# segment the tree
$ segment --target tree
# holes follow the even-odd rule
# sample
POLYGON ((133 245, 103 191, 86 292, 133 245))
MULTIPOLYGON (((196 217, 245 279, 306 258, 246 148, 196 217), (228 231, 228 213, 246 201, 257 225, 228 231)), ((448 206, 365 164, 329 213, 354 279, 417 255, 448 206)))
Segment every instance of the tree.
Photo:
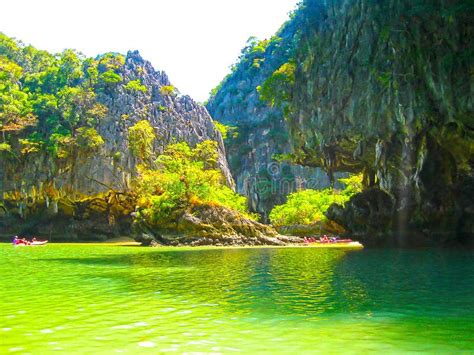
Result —
POLYGON ((112 70, 109 70, 101 74, 100 75, 100 80, 107 85, 110 86, 116 85, 122 81, 122 77, 118 74, 116 73, 112 70))
POLYGON ((184 142, 168 145, 163 153, 159 155, 156 161, 156 169, 140 168, 139 175, 135 182, 135 187, 139 202, 139 207, 143 216, 150 222, 156 224, 163 223, 173 218, 174 213, 181 211, 195 204, 218 204, 238 211, 251 218, 256 217, 248 213, 246 198, 237 194, 225 185, 222 172, 209 164, 209 157, 217 157, 217 142, 205 141, 192 148, 184 142))
POLYGON ((59 84, 62 85, 74 86, 79 84, 84 75, 82 68, 82 59, 79 54, 72 50, 66 50, 61 53, 59 64, 59 69, 58 76, 59 84))
POLYGON ((295 81, 295 76, 296 64, 292 62, 289 62, 284 64, 277 70, 264 82, 262 86, 258 86, 257 89, 262 100, 270 102, 271 106, 279 106, 286 110, 290 99, 291 91, 295 81))
POLYGON ((206 140, 196 145, 192 152, 192 156, 195 161, 199 161, 203 163, 205 169, 214 169, 218 168, 218 145, 216 141, 206 140))
POLYGON ((309 189, 296 192, 289 195, 286 203, 274 207, 269 215, 271 223, 277 226, 281 226, 313 224, 322 221, 326 220, 324 213, 333 203, 342 204, 346 203, 353 195, 362 191, 362 180, 363 174, 358 174, 345 179, 338 180, 346 185, 342 191, 330 188, 322 190, 315 190, 309 189))
POLYGON ((128 139, 130 149, 133 155, 137 158, 144 162, 150 159, 153 152, 153 143, 156 137, 154 130, 150 123, 146 119, 138 122, 133 126, 131 128, 130 126, 128 139))
POLYGON ((216 129, 220 132, 223 139, 226 140, 228 137, 229 139, 229 133, 230 133, 232 138, 236 138, 238 133, 237 132, 237 127, 226 125, 218 121, 215 121, 214 119, 213 123, 216 129))
POLYGON ((30 94, 21 90, 20 84, 20 80, 23 74, 23 69, 15 63, 3 57, 0 57, 0 131, 5 132, 17 132, 36 123, 36 117, 33 113, 33 108, 30 94))

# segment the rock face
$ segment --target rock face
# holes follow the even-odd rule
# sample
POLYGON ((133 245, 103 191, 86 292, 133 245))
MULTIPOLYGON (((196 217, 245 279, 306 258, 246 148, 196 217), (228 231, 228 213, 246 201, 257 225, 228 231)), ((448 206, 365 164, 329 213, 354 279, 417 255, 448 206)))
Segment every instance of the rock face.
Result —
POLYGON ((347 227, 351 232, 351 236, 376 244, 385 238, 387 233, 386 226, 391 223, 395 205, 394 199, 388 194, 377 188, 372 188, 366 190, 362 193, 356 195, 347 203, 346 208, 336 204, 331 205, 326 214, 329 219, 347 227))
POLYGON ((195 102, 188 96, 179 96, 175 94, 162 94, 160 88, 171 85, 166 74, 160 71, 155 71, 150 62, 143 60, 137 51, 127 53, 124 65, 116 70, 126 83, 137 79, 147 88, 146 92, 127 90, 124 85, 118 85, 106 91, 97 93, 97 101, 107 107, 107 116, 100 120, 97 130, 106 143, 99 153, 92 156, 77 156, 75 161, 63 169, 59 169, 57 174, 51 176, 51 162, 48 155, 35 155, 25 161, 23 165, 0 158, 0 162, 3 167, 3 178, 0 182, 0 190, 4 192, 21 191, 26 194, 33 189, 39 189, 41 184, 53 180, 56 188, 90 195, 95 193, 104 192, 110 187, 120 190, 127 190, 131 179, 136 170, 136 162, 128 146, 128 129, 140 120, 148 120, 154 128, 158 138, 155 141, 155 151, 159 152, 168 144, 175 141, 185 141, 192 145, 205 140, 213 140, 219 143, 219 163, 230 187, 234 184, 228 168, 221 134, 216 130, 206 109, 195 102))
POLYGON ((66 196, 60 197, 53 201, 37 196, 35 200, 31 198, 26 202, 21 202, 6 200, 0 211, 0 240, 9 241, 13 235, 30 236, 39 236, 53 242, 64 241, 72 242, 79 241, 103 241, 110 238, 129 235, 131 231, 132 217, 135 207, 135 197, 126 193, 110 191, 106 193, 77 199, 66 196))
POLYGON ((268 103, 261 100, 257 88, 276 70, 289 59, 293 53, 300 25, 300 21, 291 21, 283 26, 281 30, 271 40, 258 42, 251 38, 247 47, 243 49, 240 59, 229 76, 225 78, 209 100, 206 106, 213 118, 227 125, 236 127, 236 137, 229 133, 226 142, 227 156, 233 177, 236 181, 237 191, 249 198, 250 208, 262 215, 264 221, 268 221, 268 215, 274 205, 284 203, 287 195, 300 187, 315 188, 325 188, 331 183, 323 169, 298 166, 277 162, 273 156, 291 151, 288 128, 281 109, 276 107, 269 107, 268 103))
POLYGON ((125 192, 129 191, 131 180, 136 173, 137 162, 128 145, 128 129, 140 120, 148 120, 153 127, 157 136, 154 145, 154 151, 159 154, 168 143, 183 141, 187 142, 192 146, 205 140, 212 140, 218 142, 219 158, 218 163, 230 187, 234 188, 234 183, 227 164, 223 141, 220 133, 215 128, 212 120, 206 109, 195 102, 188 96, 181 96, 173 92, 166 92, 163 88, 173 88, 165 72, 157 71, 135 51, 127 53, 124 64, 115 70, 122 78, 123 83, 97 91, 96 100, 107 108, 107 114, 97 125, 96 130, 104 140, 104 144, 99 151, 93 154, 78 154, 65 161, 52 159, 47 152, 32 153, 18 161, 0 152, 0 191, 3 197, 2 210, 0 214, 0 234, 10 235, 23 233, 41 235, 48 235, 63 240, 85 239, 91 236, 104 235, 113 236, 130 232, 130 219, 127 215, 133 211, 133 203, 117 213, 108 213, 107 208, 107 194, 110 189, 125 192), (128 90, 125 83, 137 80, 147 89, 143 91, 128 90), (106 201, 104 208, 96 208, 96 201, 91 201, 88 197, 106 201), (84 208, 77 202, 85 198, 89 203, 84 208), (122 226, 116 218, 124 222, 122 226), (55 191, 49 195, 48 190, 55 191))
POLYGON ((293 86, 289 101, 290 110, 289 119, 290 133, 297 161, 308 166, 323 167, 330 172, 341 171, 365 172, 367 185, 376 188, 354 198, 343 211, 334 207, 328 214, 348 229, 359 234, 377 232, 420 233, 434 240, 466 239, 474 237, 473 218, 474 117, 473 113, 472 38, 474 31, 472 17, 472 4, 467 1, 419 1, 413 2, 391 1, 382 2, 345 0, 329 2, 306 0, 296 16, 304 23, 295 57, 297 64, 293 86))
POLYGON ((295 237, 290 237, 279 235, 272 227, 253 221, 242 216, 241 214, 221 206, 209 205, 197 205, 186 211, 183 211, 173 222, 162 225, 148 225, 141 221, 137 221, 134 227, 135 228, 136 240, 151 246, 154 242, 165 245, 262 245, 285 245, 289 243, 301 243, 302 239, 295 237))

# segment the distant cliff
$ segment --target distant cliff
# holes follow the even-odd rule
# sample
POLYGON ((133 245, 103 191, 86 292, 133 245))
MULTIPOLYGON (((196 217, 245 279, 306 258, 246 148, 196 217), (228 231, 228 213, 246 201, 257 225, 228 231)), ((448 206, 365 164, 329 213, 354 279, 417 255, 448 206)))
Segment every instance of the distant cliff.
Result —
POLYGON ((225 143, 229 162, 232 174, 236 181, 237 190, 248 197, 251 209, 261 214, 266 220, 273 206, 284 202, 288 194, 299 188, 323 188, 329 186, 330 182, 328 176, 322 169, 291 165, 275 160, 278 155, 291 152, 289 137, 289 129, 285 121, 282 109, 278 107, 269 107, 268 103, 261 99, 258 89, 276 70, 293 56, 299 36, 301 23, 296 17, 282 26, 275 36, 268 40, 259 41, 251 37, 232 71, 213 92, 206 106, 213 118, 218 121, 235 128, 233 132, 229 133, 225 143))

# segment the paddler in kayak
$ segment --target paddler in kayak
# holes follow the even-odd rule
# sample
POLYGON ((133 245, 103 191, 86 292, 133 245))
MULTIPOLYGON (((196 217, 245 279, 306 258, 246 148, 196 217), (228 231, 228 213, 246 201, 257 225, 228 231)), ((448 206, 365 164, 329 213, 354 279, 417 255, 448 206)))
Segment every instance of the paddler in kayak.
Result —
POLYGON ((31 243, 24 238, 18 238, 18 236, 15 236, 13 240, 13 244, 16 245, 21 245, 23 244, 28 245, 31 243))
POLYGON ((330 241, 327 235, 322 235, 324 236, 320 238, 320 242, 323 243, 329 243, 330 241))

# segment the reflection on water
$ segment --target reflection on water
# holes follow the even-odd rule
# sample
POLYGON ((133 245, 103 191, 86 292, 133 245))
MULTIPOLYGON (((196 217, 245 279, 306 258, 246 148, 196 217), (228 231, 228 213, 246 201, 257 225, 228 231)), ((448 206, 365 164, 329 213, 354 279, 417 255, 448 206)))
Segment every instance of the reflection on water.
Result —
POLYGON ((284 249, 223 249, 201 250, 153 249, 105 246, 50 245, 43 248, 15 248, 9 245, 0 245, 0 353, 12 351, 48 352, 58 350, 73 352, 155 352, 162 351, 195 352, 280 352, 284 353, 345 350, 364 351, 439 351, 474 350, 474 258, 470 252, 425 250, 421 251, 380 250, 358 251, 306 248, 284 249))

